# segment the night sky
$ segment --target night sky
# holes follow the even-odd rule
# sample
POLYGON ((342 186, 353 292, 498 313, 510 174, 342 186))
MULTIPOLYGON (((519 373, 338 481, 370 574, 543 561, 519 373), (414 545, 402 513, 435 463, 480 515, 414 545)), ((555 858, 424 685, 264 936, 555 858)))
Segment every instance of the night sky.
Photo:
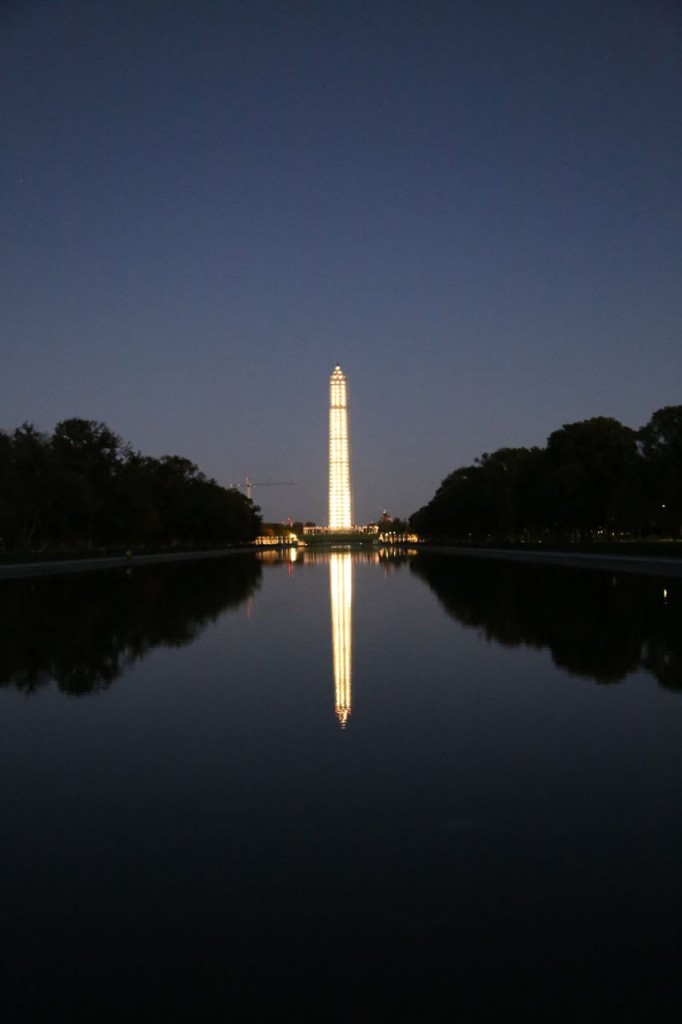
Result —
POLYGON ((606 414, 636 429, 663 405, 682 404, 682 4, 677 0, 279 0, 5 0, 0 15, 0 112, 4 141, 1 168, 0 428, 11 431, 26 420, 47 432, 72 415, 102 421, 145 455, 184 454, 221 484, 296 480, 298 485, 255 489, 266 519, 303 518, 326 523, 328 378, 338 361, 349 381, 355 519, 373 521, 384 510, 405 517, 427 502, 447 473, 498 447, 542 445, 561 424, 606 414))

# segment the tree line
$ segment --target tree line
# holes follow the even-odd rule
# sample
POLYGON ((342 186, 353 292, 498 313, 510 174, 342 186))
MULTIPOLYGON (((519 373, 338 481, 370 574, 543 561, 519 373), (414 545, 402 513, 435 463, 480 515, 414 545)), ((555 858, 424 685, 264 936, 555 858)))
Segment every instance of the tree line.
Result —
POLYGON ((40 432, 28 422, 11 432, 0 431, 0 550, 22 552, 220 545, 247 542, 258 536, 261 521, 258 509, 249 498, 206 477, 191 460, 174 454, 155 459, 134 450, 102 422, 71 417, 57 424, 51 435, 40 432))
POLYGON ((611 417, 597 417, 563 426, 550 435, 544 448, 503 448, 476 459, 472 465, 457 469, 445 478, 431 500, 409 518, 412 530, 427 538, 469 543, 506 542, 514 543, 591 541, 624 538, 679 538, 682 534, 682 405, 664 407, 655 412, 645 426, 635 431, 611 417))

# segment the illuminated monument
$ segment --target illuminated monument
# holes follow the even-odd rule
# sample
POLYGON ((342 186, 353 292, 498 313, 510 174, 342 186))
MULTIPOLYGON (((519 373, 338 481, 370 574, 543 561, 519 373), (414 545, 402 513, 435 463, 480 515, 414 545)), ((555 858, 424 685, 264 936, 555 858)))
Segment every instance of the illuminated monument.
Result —
POLYGON ((330 378, 329 441, 329 531, 348 531, 352 529, 352 511, 350 469, 348 407, 348 393, 346 377, 337 363, 330 378))
POLYGON ((357 546, 377 543, 379 524, 354 525, 351 484, 348 398, 347 379, 337 363, 329 379, 329 514, 327 526, 308 524, 303 527, 303 541, 304 545, 336 547, 350 545, 357 546))

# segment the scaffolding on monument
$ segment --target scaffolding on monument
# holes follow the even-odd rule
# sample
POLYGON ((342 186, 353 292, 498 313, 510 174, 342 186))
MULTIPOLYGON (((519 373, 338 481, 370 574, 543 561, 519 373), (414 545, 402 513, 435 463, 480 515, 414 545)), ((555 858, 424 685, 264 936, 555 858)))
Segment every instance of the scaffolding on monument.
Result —
POLYGON ((328 531, 352 531, 353 527, 350 458, 348 397, 347 379, 337 363, 330 377, 329 386, 329 508, 328 531))

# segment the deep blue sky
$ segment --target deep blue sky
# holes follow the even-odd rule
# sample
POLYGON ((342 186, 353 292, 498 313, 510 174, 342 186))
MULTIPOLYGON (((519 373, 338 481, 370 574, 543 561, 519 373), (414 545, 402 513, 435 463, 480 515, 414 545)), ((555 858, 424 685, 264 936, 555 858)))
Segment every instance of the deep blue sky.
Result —
POLYGON ((1 117, 4 141, 1 169, 0 427, 8 430, 27 420, 46 431, 70 415, 103 421, 146 455, 184 454, 221 483, 296 479, 298 486, 263 488, 254 494, 267 519, 326 518, 328 377, 338 360, 349 380, 356 520, 371 521, 384 509, 406 516, 426 502, 447 473, 500 446, 541 445, 561 424, 604 414, 637 428, 660 406, 682 403, 682 7, 678 0, 315 0, 45 0, 8 0, 0 13, 1 117))

